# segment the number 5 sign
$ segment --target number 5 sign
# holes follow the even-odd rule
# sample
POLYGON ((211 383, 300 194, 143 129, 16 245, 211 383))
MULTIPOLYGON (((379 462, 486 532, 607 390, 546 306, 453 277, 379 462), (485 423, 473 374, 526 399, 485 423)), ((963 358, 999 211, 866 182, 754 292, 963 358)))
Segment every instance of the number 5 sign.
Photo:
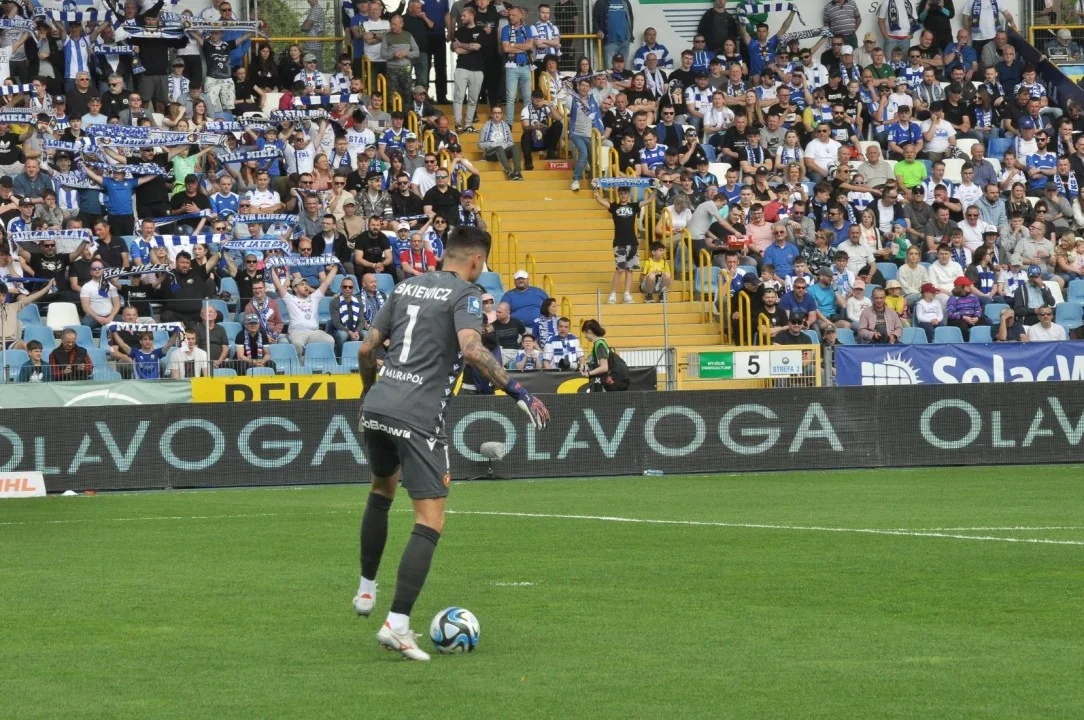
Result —
POLYGON ((734 357, 734 379, 757 379, 769 377, 769 352, 735 352, 734 357))

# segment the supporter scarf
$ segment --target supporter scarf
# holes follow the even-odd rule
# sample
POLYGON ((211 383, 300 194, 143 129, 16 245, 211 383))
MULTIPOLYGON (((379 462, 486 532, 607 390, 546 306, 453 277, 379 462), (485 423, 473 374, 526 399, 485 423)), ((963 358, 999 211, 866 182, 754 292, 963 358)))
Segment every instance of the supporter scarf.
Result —
POLYGON ((185 326, 181 323, 151 323, 129 322, 111 322, 106 327, 106 331, 107 335, 115 331, 136 333, 151 332, 155 332, 161 330, 167 331, 171 334, 175 332, 183 332, 185 326))
POLYGON ((277 158, 282 157, 282 150, 276 145, 270 145, 260 150, 240 151, 218 155, 216 158, 218 162, 223 164, 227 163, 242 162, 249 160, 257 160, 277 158))
POLYGON ((43 143, 43 148, 47 150, 60 150, 75 153, 81 153, 85 150, 90 149, 93 145, 92 139, 88 137, 83 137, 73 142, 57 140, 50 138, 46 138, 43 143))
POLYGON ((149 247, 177 247, 195 244, 220 243, 226 242, 230 239, 230 235, 223 233, 207 233, 203 234, 177 235, 154 235, 150 241, 145 241, 149 247))
POLYGON ((175 284, 176 280, 172 270, 168 264, 147 264, 126 270, 123 268, 105 268, 103 271, 102 286, 107 288, 106 280, 117 279, 154 274, 162 274, 169 275, 175 284))
POLYGON ((797 147, 790 148, 785 146, 780 149, 780 160, 783 165, 786 165, 792 163, 801 163, 803 157, 801 148, 797 147))
POLYGON ((370 295, 366 292, 361 295, 361 300, 364 304, 364 312, 367 322, 371 323, 376 314, 387 300, 386 294, 378 290, 375 294, 370 295))
POLYGON ((36 115, 28 110, 13 109, 4 112, 0 112, 0 122, 11 124, 27 124, 36 122, 36 115))
POLYGON ((153 221, 156 228, 187 220, 213 217, 214 213, 209 210, 200 210, 199 212, 152 218, 143 218, 144 220, 149 219, 153 221))
MULTIPOLYGON (((254 336, 246 331, 243 346, 245 357, 252 359, 261 359, 264 355, 264 343, 263 336, 265 332, 268 332, 266 326, 266 319, 261 309, 257 314, 260 318, 261 329, 254 336), (255 344, 255 353, 252 352, 252 344, 255 344)), ((255 300, 253 300, 253 307, 259 310, 255 300)))
POLYGON ((320 108, 315 109, 299 110, 276 110, 271 112, 269 116, 271 120, 276 122, 308 120, 320 119, 329 117, 327 111, 320 108))
POLYGON ((109 45, 103 44, 95 47, 93 53, 97 54, 115 56, 130 56, 134 54, 133 46, 125 45, 109 45))
POLYGON ((243 223, 259 223, 263 224, 274 223, 285 223, 293 225, 298 223, 298 214, 272 213, 256 213, 254 214, 239 214, 235 216, 235 221, 243 223))
POLYGON ((185 30, 206 33, 217 31, 235 31, 256 33, 260 30, 260 25, 258 21, 210 21, 192 18, 186 18, 181 22, 185 30))
POLYGON ((35 17, 47 17, 55 21, 67 23, 76 23, 81 24, 89 20, 97 21, 98 17, 98 10, 94 8, 89 8, 84 11, 71 11, 39 8, 35 13, 35 17))
MULTIPOLYGON (((898 32, 902 30, 902 26, 897 5, 893 0, 886 0, 888 3, 887 17, 889 30, 893 32, 898 32)), ((904 0, 909 30, 913 22, 914 12, 911 0, 904 0)))
POLYGON ((646 83, 646 89, 650 92, 657 98, 661 97, 667 93, 667 89, 663 76, 657 68, 653 73, 645 68, 643 71, 646 83))
POLYGON ((980 128, 987 128, 992 127, 992 110, 984 110, 981 108, 975 108, 976 126, 980 128))
POLYGON ((352 331, 357 329, 358 323, 362 315, 361 305, 356 297, 352 297, 349 302, 345 302, 345 298, 340 296, 339 301, 339 315, 343 326, 352 331))
POLYGON ((337 257, 331 254, 326 254, 319 256, 311 256, 307 257, 298 255, 265 258, 264 264, 266 269, 281 267, 319 266, 336 265, 340 262, 337 257))
POLYGON ((959 264, 962 268, 967 266, 965 248, 952 248, 952 259, 959 264))
POLYGON ((31 93, 33 90, 33 84, 19 84, 21 85, 0 86, 0 96, 7 96, 22 93, 31 93))
POLYGON ((92 242, 92 237, 90 229, 71 229, 65 230, 24 231, 10 233, 9 238, 12 243, 38 243, 47 240, 56 240, 86 242, 92 242))
POLYGON ((765 14, 773 12, 787 12, 794 11, 796 16, 801 24, 805 25, 794 3, 790 2, 749 3, 747 2, 738 7, 737 13, 740 17, 744 17, 748 15, 765 14))
POLYGON ((360 102, 360 96, 356 94, 342 93, 343 94, 295 96, 292 103, 296 107, 320 107, 343 103, 349 103, 356 104, 360 102))
POLYGON ((25 18, 17 17, 13 18, 0 18, 0 29, 17 30, 36 31, 36 26, 33 21, 25 18))
POLYGON ((780 46, 784 46, 788 44, 790 40, 795 39, 799 40, 823 37, 830 38, 833 34, 832 30, 828 27, 822 27, 792 32, 788 32, 780 37, 780 46))
POLYGON ((289 252, 291 246, 288 242, 272 238, 251 238, 249 239, 231 240, 222 244, 222 249, 227 250, 236 250, 244 252, 251 251, 259 251, 280 250, 283 252, 289 252))
POLYGON ((104 163, 83 161, 85 166, 110 175, 118 170, 122 170, 127 180, 142 175, 159 175, 165 177, 172 177, 172 173, 153 163, 143 163, 124 165, 108 165, 104 163))
POLYGON ((757 167, 763 163, 764 157, 764 149, 758 145, 754 148, 751 144, 747 144, 746 147, 747 160, 753 167, 757 167))
POLYGON ((399 222, 413 223, 414 221, 421 220, 428 220, 429 216, 423 214, 421 215, 416 215, 396 217, 395 220, 399 222))
POLYGON ((1057 172, 1053 176, 1053 180, 1059 194, 1071 200, 1079 195, 1079 190, 1078 183, 1075 172, 1070 171, 1068 175, 1068 181, 1064 180, 1057 172))
POLYGON ((973 31, 979 27, 982 6, 984 2, 988 3, 992 10, 996 25, 997 20, 1000 16, 1000 10, 998 0, 973 0, 970 16, 970 25, 973 31))
POLYGON ((67 173, 53 172, 53 178, 60 186, 75 189, 90 190, 101 189, 99 185, 91 179, 82 171, 76 171, 67 173))
POLYGON ((155 28, 145 27, 137 25, 133 22, 132 24, 126 23, 122 26, 129 38, 142 39, 179 39, 185 37, 184 30, 179 27, 163 27, 155 28))
POLYGON ((210 120, 205 123, 204 128, 207 133, 232 133, 245 131, 249 131, 261 133, 268 128, 273 127, 277 127, 277 124, 264 119, 244 118, 240 121, 210 120))
POLYGON ((601 178, 597 179, 597 187, 602 188, 641 187, 645 188, 651 187, 654 181, 650 178, 616 177, 611 178, 601 178))

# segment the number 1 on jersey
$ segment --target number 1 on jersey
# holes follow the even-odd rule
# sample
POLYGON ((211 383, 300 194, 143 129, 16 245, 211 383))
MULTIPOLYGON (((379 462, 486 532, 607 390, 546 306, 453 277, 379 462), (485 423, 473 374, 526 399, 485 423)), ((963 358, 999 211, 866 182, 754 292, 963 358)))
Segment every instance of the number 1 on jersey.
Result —
POLYGON ((412 334, 416 324, 420 306, 415 304, 407 305, 406 311, 409 319, 404 335, 402 349, 399 356, 399 361, 402 365, 407 363, 412 343, 412 334))

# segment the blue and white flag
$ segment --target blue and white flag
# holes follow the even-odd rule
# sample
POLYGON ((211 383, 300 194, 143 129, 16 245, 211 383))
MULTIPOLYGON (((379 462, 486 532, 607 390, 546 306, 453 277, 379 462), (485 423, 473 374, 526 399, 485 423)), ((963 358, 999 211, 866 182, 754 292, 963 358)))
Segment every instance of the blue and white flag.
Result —
POLYGON ((356 94, 343 93, 341 94, 317 95, 295 96, 292 103, 296 107, 320 107, 329 106, 342 103, 351 103, 356 104, 360 102, 360 96, 356 94))
POLYGON ((47 17, 55 21, 71 24, 76 23, 81 24, 88 21, 97 21, 98 17, 98 10, 94 8, 88 8, 82 11, 59 10, 40 8, 35 11, 35 17, 47 17))
POLYGON ((0 123, 17 124, 27 124, 36 122, 38 116, 28 109, 22 109, 14 108, 0 112, 0 123))
POLYGON ((121 332, 125 331, 134 333, 153 332, 163 330, 172 334, 176 332, 179 333, 184 331, 184 324, 179 322, 171 323, 150 323, 128 322, 111 322, 106 326, 105 331, 107 335, 113 332, 121 332))
POLYGON ((92 240, 91 229, 69 229, 65 230, 26 231, 10 233, 9 239, 14 243, 39 243, 47 240, 88 242, 92 240))
POLYGON ((647 188, 653 186, 654 182, 653 178, 619 177, 608 178, 604 177, 592 182, 592 185, 602 188, 641 187, 647 188))
POLYGON ((32 84, 20 84, 14 85, 0 85, 0 96, 8 96, 23 93, 32 93, 34 88, 32 84))
POLYGON ((132 46, 115 44, 110 45, 105 44, 95 46, 93 53, 110 56, 130 56, 134 54, 134 50, 132 46))
POLYGON ((197 244, 216 244, 228 241, 232 237, 228 234, 224 233, 207 233, 203 234, 175 235, 154 235, 147 244, 154 247, 178 247, 197 244))
POLYGON ((279 250, 283 252, 288 252, 292 248, 288 242, 274 238, 265 237, 263 238, 257 238, 230 240, 221 246, 226 250, 249 251, 259 251, 264 252, 274 250, 279 250))
POLYGON ((93 190, 102 188, 82 171, 76 171, 67 173, 54 172, 52 177, 63 187, 78 189, 93 190))
POLYGON ((221 154, 215 157, 221 164, 229 163, 276 158, 282 157, 282 149, 275 145, 270 145, 261 150, 247 150, 221 154))
POLYGON ((319 256, 306 256, 292 255, 281 257, 273 257, 265 258, 264 262, 265 268, 284 267, 317 266, 337 265, 341 263, 336 256, 332 254, 327 254, 319 256))
POLYGON ((299 216, 296 214, 274 213, 258 213, 256 214, 238 214, 234 216, 235 222, 240 222, 245 224, 254 223, 266 224, 271 223, 284 223, 293 225, 299 223, 299 216))
POLYGON ((280 122, 287 121, 297 121, 321 119, 329 117, 327 111, 319 108, 307 110, 276 110, 271 112, 269 116, 272 121, 280 122))
POLYGON ((154 222, 155 227, 160 227, 188 220, 193 220, 203 218, 210 218, 215 215, 210 209, 205 209, 194 213, 187 213, 169 216, 165 216, 153 218, 144 218, 140 221, 149 219, 154 222))

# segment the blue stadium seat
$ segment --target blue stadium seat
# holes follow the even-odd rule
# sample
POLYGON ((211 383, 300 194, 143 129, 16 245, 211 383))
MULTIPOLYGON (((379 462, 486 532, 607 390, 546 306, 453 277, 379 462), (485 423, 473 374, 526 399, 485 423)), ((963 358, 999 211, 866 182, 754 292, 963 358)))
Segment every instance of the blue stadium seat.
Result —
POLYGON ((952 326, 939 326, 935 328, 933 342, 936 344, 952 344, 964 342, 962 333, 959 327, 952 326))
POLYGON ((1010 305, 1003 303, 988 303, 984 309, 984 314, 991 323, 995 326, 999 325, 1001 312, 1006 309, 1010 309, 1010 305))
POLYGON ((880 288, 881 286, 874 283, 867 283, 864 289, 864 297, 868 298, 872 298, 872 294, 874 290, 880 288))
POLYGON ((483 272, 480 276, 477 283, 496 298, 498 303, 503 294, 504 290, 500 275, 495 272, 483 272))
MULTIPOLYGON (((4 357, 6 359, 7 373, 9 380, 17 380, 21 368, 29 359, 28 353, 23 350, 16 350, 12 349, 5 352, 4 357)), ((43 357, 43 361, 47 363, 47 357, 43 357)))
POLYGON ((1068 293, 1067 300, 1071 302, 1075 302, 1079 304, 1084 304, 1084 279, 1078 279, 1070 282, 1068 286, 1068 293))
POLYGON ((220 313, 219 322, 230 319, 230 311, 226 302, 219 298, 211 298, 206 301, 220 313))
POLYGON ((310 343, 305 346, 304 360, 306 369, 309 373, 320 374, 334 374, 339 371, 338 362, 335 356, 335 346, 325 343, 310 343))
POLYGON ((987 325, 977 325, 972 327, 969 336, 968 343, 989 343, 993 341, 991 326, 987 325))
POLYGON ((362 341, 349 341, 344 343, 341 352, 341 368, 347 372, 356 372, 358 369, 358 353, 362 344, 362 341))
POLYGON ((912 327, 904 327, 901 339, 901 344, 927 344, 927 338, 925 332, 922 328, 912 327))
POLYGON ((925 167, 927 172, 927 176, 932 173, 932 161, 925 159, 918 159, 925 167))
POLYGON ((898 273, 898 268, 896 264, 889 262, 877 262, 877 268, 884 278, 885 282, 896 278, 898 273))
POLYGON ((76 340, 77 344, 88 348, 95 347, 93 333, 89 327, 85 325, 80 324, 78 325, 69 325, 64 327, 64 331, 71 330, 76 333, 76 340))
POLYGON ((231 368, 218 368, 214 370, 214 376, 223 378, 230 377, 236 377, 237 373, 235 369, 231 368))
POLYGON ((164 346, 169 341, 170 335, 169 331, 164 329, 154 330, 153 337, 154 346, 159 348, 164 346))
POLYGON ((328 293, 329 295, 338 293, 341 285, 343 281, 343 276, 341 273, 337 273, 333 278, 329 286, 328 293))
POLYGON ((392 275, 385 273, 376 274, 377 284, 377 289, 389 295, 390 296, 394 290, 395 282, 392 275))
POLYGON ((95 368, 101 367, 108 368, 108 355, 106 350, 97 347, 87 348, 88 356, 95 368))
POLYGON ((999 160, 1003 159, 1005 151, 1012 147, 1013 143, 1013 139, 991 137, 988 144, 987 151, 987 157, 999 160))
POLYGON ((31 304, 26 306, 19 311, 17 316, 19 321, 25 325, 41 325, 42 323, 39 309, 36 304, 31 304))
MULTIPOLYGON (((713 295, 718 292, 721 269, 712 265, 707 270, 710 274, 710 291, 713 295)), ((699 294, 701 286, 701 275, 705 272, 702 268, 698 267, 694 269, 693 278, 693 290, 694 294, 699 294)), ((699 298, 703 300, 708 298, 699 298)))
POLYGON ((251 367, 246 370, 246 375, 250 377, 255 376, 273 376, 277 373, 269 367, 251 367))
POLYGON ((42 325, 24 325, 22 329, 22 339, 26 342, 36 340, 42 343, 43 347, 43 351, 46 356, 56 345, 56 343, 53 332, 49 327, 42 325))
POLYGON ((739 271, 743 276, 747 273, 753 273, 759 277, 759 274, 756 266, 752 265, 739 265, 739 271))
POLYGON ((301 372, 301 362, 297 355, 296 350, 292 344, 286 343, 273 343, 266 346, 269 352, 271 359, 275 362, 277 370, 279 374, 296 374, 301 372))
POLYGON ((820 335, 818 331, 811 329, 806 329, 808 330, 803 330, 803 334, 807 336, 810 344, 819 345, 820 343, 820 335))
POLYGON ((1082 317, 1082 311, 1084 311, 1084 306, 1076 302, 1064 302, 1056 305, 1055 310, 1055 322, 1064 327, 1068 331, 1078 328, 1084 323, 1084 317, 1082 317))
POLYGON ((318 324, 321 328, 325 327, 330 320, 330 309, 331 297, 325 297, 320 300, 318 307, 318 324))
POLYGON ((837 330, 837 342, 841 345, 856 345, 856 340, 854 331, 848 328, 841 328, 837 330))
POLYGON ((228 276, 221 279, 219 289, 222 292, 228 292, 232 299, 227 303, 231 310, 235 310, 238 306, 240 295, 238 286, 234 278, 228 276))

